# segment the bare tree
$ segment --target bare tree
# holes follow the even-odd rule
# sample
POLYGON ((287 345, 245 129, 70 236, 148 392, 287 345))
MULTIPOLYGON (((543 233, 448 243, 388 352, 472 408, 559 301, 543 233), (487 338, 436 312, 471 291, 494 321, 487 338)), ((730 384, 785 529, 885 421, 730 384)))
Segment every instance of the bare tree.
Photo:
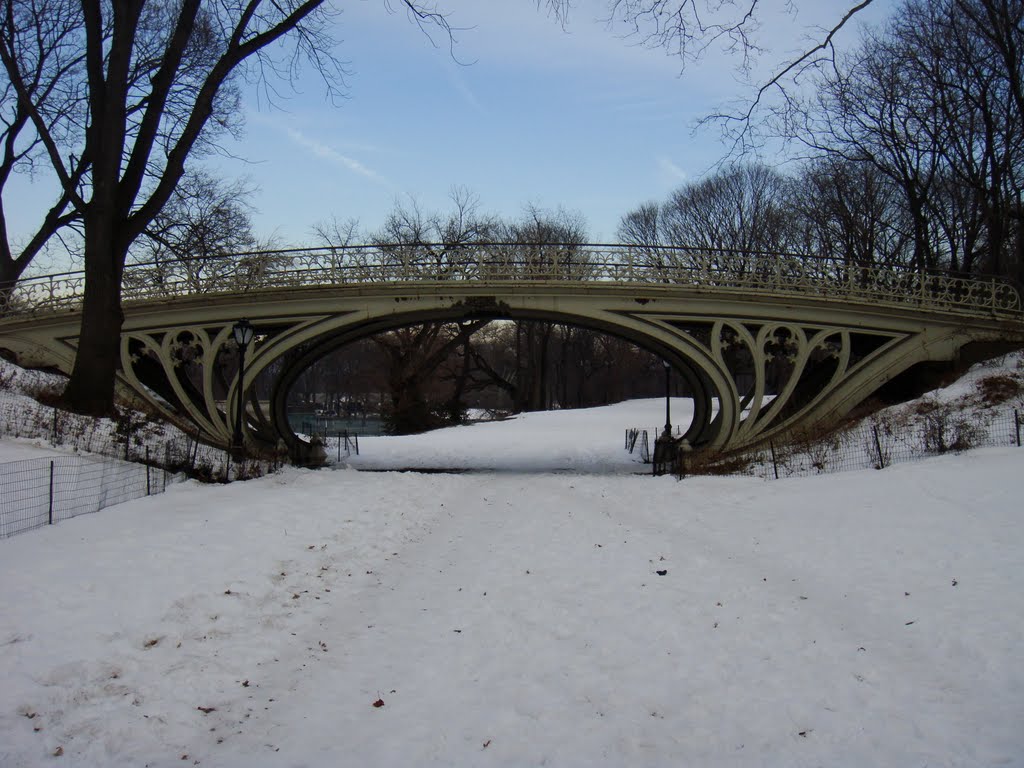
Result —
POLYGON ((782 252, 792 249, 793 243, 789 217, 784 213, 787 179, 778 172, 762 164, 746 164, 717 172, 701 181, 683 186, 672 194, 662 210, 663 225, 667 241, 671 244, 739 255, 755 252, 782 252))
POLYGON ((790 180, 767 165, 749 163, 720 170, 703 180, 687 184, 675 190, 664 204, 649 203, 625 215, 620 222, 619 233, 631 247, 634 258, 667 280, 675 280, 688 273, 703 281, 713 280, 716 273, 726 273, 731 277, 742 277, 762 255, 791 252, 801 245, 793 217, 788 209, 790 180))
POLYGON ((923 270, 937 266, 927 205, 940 170, 937 115, 928 105, 928 97, 915 74, 911 54, 879 31, 868 35, 858 51, 844 60, 844 66, 823 77, 816 116, 818 121, 809 132, 813 146, 854 162, 871 164, 900 188, 913 228, 913 266, 923 270))
POLYGON ((331 219, 319 222, 312 227, 312 232, 315 242, 329 249, 324 252, 315 252, 311 257, 311 265, 329 273, 332 277, 338 275, 352 260, 349 249, 366 242, 367 236, 363 236, 358 219, 339 220, 336 216, 331 219))
POLYGON ((630 397, 648 397, 664 394, 662 368, 659 358, 629 342, 589 328, 561 323, 547 323, 543 321, 497 322, 475 335, 470 350, 472 362, 467 388, 478 393, 489 388, 501 392, 509 410, 521 410, 531 391, 520 394, 518 384, 532 389, 535 381, 543 381, 546 393, 539 401, 549 408, 575 408, 614 403, 630 397), (544 377, 522 376, 519 366, 525 326, 530 324, 540 327, 551 326, 547 339, 550 349, 544 359, 549 371, 544 377))
POLYGON ((903 14, 907 20, 898 34, 913 48, 939 47, 943 54, 935 83, 930 83, 943 116, 943 152, 951 179, 947 196, 963 236, 946 238, 952 242, 962 242, 960 264, 965 272, 974 270, 973 255, 984 253, 981 269, 1000 274, 1011 274, 1013 223, 1020 224, 1020 200, 1024 179, 1024 5, 1000 0, 949 0, 931 5, 908 3, 903 14), (959 185, 974 192, 967 201, 956 192, 959 185))
POLYGON ((994 0, 906 0, 885 27, 866 36, 860 47, 821 78, 816 107, 808 116, 802 136, 816 150, 876 168, 899 189, 912 226, 914 266, 923 269, 946 269, 959 273, 982 269, 1004 274, 1016 244, 1012 231, 1020 216, 1019 200, 1024 181, 1024 112, 1016 95, 1021 91, 1020 51, 1024 49, 1024 11, 1019 3, 1008 4, 994 0))
MULTIPOLYGON (((113 404, 113 385, 119 359, 121 277, 130 247, 164 208, 184 175, 187 159, 213 146, 220 135, 238 128, 238 78, 246 74, 258 79, 287 74, 303 55, 321 71, 329 88, 337 88, 341 75, 328 31, 330 18, 321 0, 231 0, 215 3, 202 0, 121 0, 112 3, 82 0, 80 7, 68 2, 53 9, 70 29, 66 37, 69 58, 83 63, 62 79, 68 91, 85 99, 81 117, 54 124, 35 104, 32 60, 19 52, 3 57, 5 75, 20 103, 28 104, 29 118, 71 212, 82 220, 86 282, 78 355, 64 397, 69 406, 82 412, 109 413, 113 404), (280 47, 286 39, 293 43, 289 50, 280 47)), ((40 28, 37 20, 29 30, 32 35, 40 28)), ((7 0, 6 8, 23 4, 7 0)))
POLYGON ((198 293, 237 284, 246 276, 247 264, 259 255, 256 251, 266 251, 266 243, 260 243, 252 229, 252 208, 249 201, 254 189, 244 180, 224 181, 203 170, 187 172, 168 202, 147 228, 131 252, 132 261, 145 266, 134 266, 125 276, 125 286, 130 287, 133 282, 155 287, 164 286, 170 294, 182 289, 192 293, 198 293))
POLYGON ((325 246, 332 248, 343 248, 362 243, 365 238, 361 233, 359 220, 355 219, 339 220, 336 216, 328 220, 319 222, 313 226, 312 231, 315 240, 325 246))
POLYGON ((501 247, 493 250, 488 256, 501 272, 525 279, 555 279, 569 277, 584 277, 590 270, 590 256, 581 247, 587 240, 585 221, 580 214, 560 207, 551 211, 531 204, 526 206, 519 220, 504 223, 497 233, 501 241, 501 247))
MULTIPOLYGON (((46 163, 44 142, 33 124, 41 123, 59 146, 68 147, 67 139, 81 120, 85 102, 77 84, 81 81, 85 55, 76 41, 78 28, 82 23, 82 10, 77 0, 7 0, 0 11, 0 59, 6 72, 15 67, 22 73, 22 85, 19 89, 11 78, 0 79, 0 235, 0 290, 9 289, 60 230, 78 220, 80 213, 70 206, 71 197, 67 190, 58 190, 49 208, 41 214, 35 230, 25 242, 13 243, 10 238, 4 197, 14 173, 34 173, 46 163)), ((67 186, 73 189, 82 180, 83 164, 72 162, 67 186)))
MULTIPOLYGON (((803 50, 775 65, 767 77, 753 76, 755 62, 767 51, 759 41, 758 31, 765 11, 763 0, 610 0, 608 19, 611 24, 624 27, 629 38, 647 47, 658 48, 679 59, 683 66, 700 59, 714 47, 734 57, 738 74, 752 87, 749 95, 739 98, 732 107, 704 116, 700 124, 717 124, 729 146, 727 157, 743 156, 760 147, 766 136, 759 115, 770 115, 788 122, 793 99, 798 97, 800 82, 813 73, 830 66, 835 59, 837 39, 855 17, 872 4, 873 0, 851 0, 829 25, 811 30, 812 39, 803 50)), ((795 18, 800 3, 795 0, 787 0, 785 7, 795 18)))
POLYGON ((640 249, 658 245, 665 242, 660 205, 654 201, 649 201, 623 216, 617 228, 617 236, 620 243, 636 247, 640 249))
MULTIPOLYGON (((587 241, 585 222, 579 214, 560 209, 550 211, 530 205, 526 207, 520 219, 507 225, 503 239, 507 242, 508 260, 527 279, 551 279, 557 276, 583 276, 590 270, 590 259, 580 246, 587 241)), ((515 321, 515 343, 516 361, 513 410, 517 412, 545 410, 551 406, 551 343, 557 327, 553 322, 515 321)))
POLYGON ((494 239, 498 232, 498 221, 496 217, 481 212, 479 198, 466 188, 455 187, 450 192, 451 208, 447 213, 425 212, 416 200, 411 198, 405 203, 396 203, 380 230, 371 237, 371 242, 376 245, 384 267, 396 269, 401 273, 420 273, 441 280, 470 274, 476 261, 476 247, 494 239))
MULTIPOLYGON (((452 207, 447 213, 427 213, 413 200, 404 205, 397 202, 382 228, 370 238, 376 247, 373 253, 382 259, 381 269, 403 275, 412 272, 420 272, 439 280, 454 279, 467 273, 467 264, 475 261, 475 247, 492 239, 497 229, 497 219, 481 213, 478 199, 465 189, 457 188, 451 192, 452 207)), ((457 353, 468 359, 469 338, 490 321, 483 319, 464 323, 429 322, 373 336, 388 360, 388 381, 391 403, 387 418, 390 430, 399 434, 420 432, 440 425, 453 417, 459 409, 457 400, 466 379, 454 376, 456 394, 443 397, 440 403, 428 396, 427 388, 434 374, 457 353)))
POLYGON ((457 323, 432 322, 419 324, 376 335, 373 339, 383 352, 388 361, 387 383, 390 395, 390 407, 384 415, 390 432, 394 434, 414 434, 456 422, 460 408, 452 397, 443 394, 431 397, 429 389, 437 374, 453 355, 462 354, 472 335, 491 321, 485 318, 457 323))
POLYGON ((802 253, 824 257, 834 264, 838 263, 848 270, 863 270, 873 267, 906 264, 910 259, 909 246, 912 242, 912 234, 898 188, 873 166, 826 155, 806 164, 790 188, 791 195, 788 201, 797 228, 798 250, 802 253))

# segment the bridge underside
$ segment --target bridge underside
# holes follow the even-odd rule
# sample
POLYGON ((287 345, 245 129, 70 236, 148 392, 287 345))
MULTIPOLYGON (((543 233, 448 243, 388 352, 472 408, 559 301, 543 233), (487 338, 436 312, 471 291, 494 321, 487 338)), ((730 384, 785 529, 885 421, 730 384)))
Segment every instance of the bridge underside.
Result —
MULTIPOLYGON (((121 341, 120 393, 142 400, 176 424, 214 444, 229 445, 239 396, 245 404, 244 439, 250 451, 271 451, 283 440, 294 461, 305 461, 308 446, 292 432, 286 417, 286 398, 291 385, 308 366, 337 347, 380 331, 431 320, 459 321, 478 318, 547 320, 587 327, 628 339, 664 358, 681 374, 694 401, 694 417, 685 435, 696 448, 735 449, 763 441, 780 432, 819 425, 839 419, 894 377, 923 361, 953 361, 966 343, 1002 340, 1024 345, 1024 329, 1019 322, 908 308, 884 307, 808 297, 750 298, 742 293, 656 286, 533 283, 495 285, 446 283, 274 290, 128 305, 121 341), (240 382, 231 327, 241 317, 250 318, 259 336, 247 353, 244 380, 240 382), (269 409, 259 406, 252 385, 261 374, 273 380, 269 409)), ((76 353, 79 319, 73 312, 0 322, 0 343, 21 365, 54 367, 70 373, 76 353)))

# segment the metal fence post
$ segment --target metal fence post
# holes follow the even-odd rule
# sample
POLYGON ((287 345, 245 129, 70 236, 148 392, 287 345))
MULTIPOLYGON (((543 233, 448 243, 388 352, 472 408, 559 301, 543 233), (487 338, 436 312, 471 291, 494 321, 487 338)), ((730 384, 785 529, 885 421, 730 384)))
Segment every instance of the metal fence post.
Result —
POLYGON ((145 451, 146 461, 146 494, 147 496, 151 495, 150 456, 150 449, 147 444, 145 451))
POLYGON ((881 447, 877 426, 873 426, 873 432, 875 445, 878 457, 878 469, 882 469, 886 467, 881 447))
POLYGON ((774 441, 770 441, 769 443, 775 479, 779 479, 778 465, 777 460, 776 454, 774 446, 774 441))
POLYGON ((189 466, 191 471, 194 471, 196 462, 198 458, 199 443, 200 435, 200 429, 197 427, 189 461, 189 466))
POLYGON ((1014 412, 1014 416, 1015 428, 1017 447, 1021 447, 1021 424, 1019 412, 1015 407, 1014 412))
POLYGON ((49 497, 48 520, 49 525, 53 525, 54 479, 54 470, 55 464, 54 460, 50 460, 49 485, 49 497))

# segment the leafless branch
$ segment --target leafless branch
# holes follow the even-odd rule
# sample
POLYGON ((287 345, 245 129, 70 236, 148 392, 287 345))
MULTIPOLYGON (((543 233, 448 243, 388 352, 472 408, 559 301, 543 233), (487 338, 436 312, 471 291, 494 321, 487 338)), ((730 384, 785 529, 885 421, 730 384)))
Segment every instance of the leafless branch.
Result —
POLYGON ((872 4, 873 0, 862 0, 854 6, 848 9, 839 22, 827 30, 819 42, 779 67, 768 79, 759 85, 752 98, 743 100, 745 106, 736 112, 718 112, 705 116, 698 121, 698 127, 714 123, 721 126, 723 135, 730 140, 726 157, 742 157, 756 147, 754 120, 756 114, 762 107, 769 94, 773 93, 782 100, 782 106, 775 108, 777 114, 789 115, 796 106, 796 98, 790 88, 805 74, 820 67, 822 63, 835 64, 835 39, 844 27, 859 13, 872 4))

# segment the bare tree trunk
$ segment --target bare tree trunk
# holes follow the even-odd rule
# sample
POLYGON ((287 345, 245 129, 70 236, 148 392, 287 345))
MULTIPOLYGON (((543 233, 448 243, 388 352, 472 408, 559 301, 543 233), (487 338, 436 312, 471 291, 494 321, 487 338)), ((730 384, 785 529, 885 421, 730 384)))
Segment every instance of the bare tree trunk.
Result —
POLYGON ((520 413, 527 410, 528 394, 528 383, 526 379, 526 371, 528 367, 524 362, 524 354, 523 325, 522 321, 515 321, 516 330, 515 339, 515 390, 511 392, 513 399, 513 412, 520 413))
POLYGON ((473 359, 471 337, 467 335, 462 338, 461 362, 454 377, 452 393, 449 398, 447 406, 449 417, 454 421, 464 415, 464 407, 463 400, 472 370, 473 359))
POLYGON ((124 317, 121 308, 121 280, 125 255, 117 248, 111 235, 112 226, 106 221, 88 221, 93 230, 85 239, 85 271, 90 290, 85 294, 78 348, 71 377, 63 395, 64 403, 73 411, 99 416, 112 414, 114 410, 114 385, 119 368, 120 348, 120 334, 124 317))
POLYGON ((539 400, 537 410, 549 410, 551 402, 549 383, 550 376, 549 367, 549 355, 550 339, 554 325, 550 323, 545 323, 541 330, 539 342, 538 361, 539 382, 538 387, 539 400))

